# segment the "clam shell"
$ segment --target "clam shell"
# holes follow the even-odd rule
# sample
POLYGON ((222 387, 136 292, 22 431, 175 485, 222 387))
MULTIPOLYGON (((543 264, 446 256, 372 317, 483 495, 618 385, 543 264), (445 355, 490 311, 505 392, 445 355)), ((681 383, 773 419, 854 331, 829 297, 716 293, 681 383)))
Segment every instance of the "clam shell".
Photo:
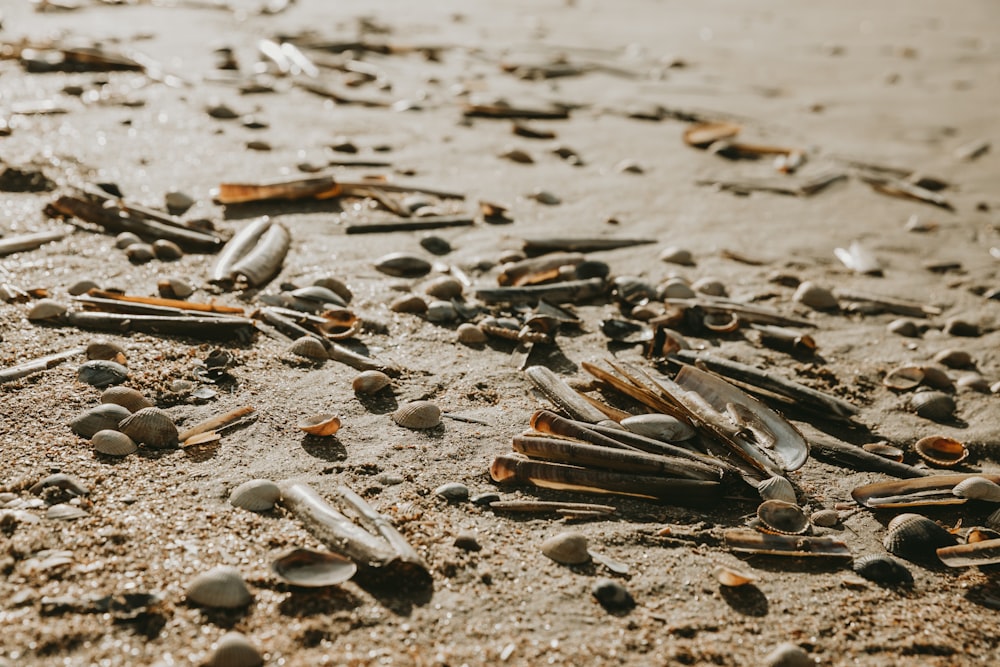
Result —
POLYGON ((480 345, 486 342, 486 335, 478 326, 467 322, 460 325, 456 331, 456 340, 461 343, 467 345, 480 345))
POLYGON ((61 316, 67 311, 67 307, 51 299, 44 298, 35 303, 29 311, 27 318, 30 321, 43 321, 52 319, 61 316))
POLYGON ((621 420, 620 425, 630 432, 666 442, 680 442, 694 437, 696 432, 692 426, 676 418, 663 414, 654 413, 629 417, 621 420))
POLYGON ((353 299, 353 294, 349 287, 344 282, 337 278, 332 276, 325 276, 314 280, 312 284, 329 289, 341 298, 346 305, 353 299))
POLYGON ((131 413, 125 408, 116 404, 103 404, 84 411, 68 423, 73 433, 85 438, 91 438, 98 432, 104 430, 117 430, 121 421, 129 417, 131 413))
POLYGON ((95 387, 100 388, 124 382, 128 377, 128 369, 121 364, 114 361, 102 360, 94 360, 83 363, 78 370, 78 377, 80 381, 95 387))
POLYGON ((838 303, 837 299, 830 290, 815 284, 810 281, 805 281, 798 286, 793 296, 793 300, 816 310, 834 310, 838 308, 838 303))
POLYGON ((985 525, 993 529, 1000 530, 1000 509, 997 509, 988 516, 985 521, 985 525))
POLYGON ((888 388, 900 391, 905 391, 913 389, 920 385, 924 378, 924 371, 921 366, 913 365, 904 365, 890 370, 883 379, 882 384, 888 388))
POLYGON ((904 564, 885 554, 870 554, 856 559, 853 568, 854 572, 868 580, 879 584, 892 585, 913 585, 913 576, 904 564))
POLYGON ((990 386, 988 381, 978 373, 970 372, 959 376, 955 383, 956 390, 969 390, 984 393, 990 393, 990 386))
POLYGON ((800 557, 851 558, 850 550, 843 542, 830 537, 818 537, 795 535, 767 534, 752 530, 739 529, 726 531, 724 537, 727 548, 739 552, 800 557))
POLYGON ((749 573, 726 566, 719 566, 715 567, 714 574, 721 585, 729 587, 738 587, 756 581, 757 577, 749 573))
POLYGON ((161 297, 175 299, 185 299, 194 293, 195 289, 191 284, 184 280, 178 278, 168 277, 158 281, 157 286, 158 292, 161 297))
POLYGON ((956 404, 953 398, 948 394, 938 391, 926 391, 916 393, 910 398, 909 405, 912 410, 922 417, 936 421, 947 421, 953 419, 956 404))
POLYGON ((125 253, 130 262, 136 264, 140 264, 148 262, 155 258, 155 252, 153 246, 147 243, 140 242, 128 245, 125 249, 125 253))
POLYGON ((300 357, 312 360, 324 360, 329 358, 325 347, 318 339, 312 336, 303 336, 293 341, 286 350, 291 354, 300 357))
POLYGON ((812 513, 809 518, 810 522, 814 525, 821 527, 832 527, 837 525, 840 520, 840 514, 836 510, 828 509, 824 509, 812 513))
POLYGON ((153 252, 158 259, 165 261, 171 261, 179 259, 184 255, 183 250, 174 242, 164 239, 158 239, 152 243, 153 252))
POLYGON ((388 275, 398 277, 420 277, 426 275, 432 268, 430 262, 418 256, 400 252, 395 252, 380 257, 375 263, 375 268, 379 271, 388 275))
POLYGON ((950 368, 968 368, 974 366, 974 362, 971 355, 967 352, 963 350, 951 348, 947 348, 938 352, 933 358, 934 361, 950 368))
POLYGON ((907 513, 896 516, 889 524, 886 535, 883 541, 884 546, 890 553, 908 560, 926 558, 934 555, 936 549, 957 544, 955 536, 930 519, 918 514, 907 513))
POLYGON ((675 246, 668 246, 661 251, 659 255, 659 259, 664 262, 686 266, 692 266, 695 262, 692 254, 689 250, 675 246))
POLYGON ((451 322, 458 319, 458 312, 454 305, 449 301, 439 300, 433 300, 427 306, 426 317, 428 321, 435 322, 451 322))
POLYGON ((140 409, 119 423, 119 429, 138 443, 159 449, 168 448, 176 446, 178 439, 178 430, 168 415, 160 409, 153 407, 140 409))
POLYGON ((391 311, 401 313, 422 313, 427 311, 428 307, 427 303, 421 296, 414 294, 407 294, 397 298, 390 303, 389 307, 391 311))
POLYGON ((560 564, 569 565, 582 564, 590 561, 591 556, 588 550, 588 541, 585 535, 574 531, 569 531, 552 536, 544 541, 541 548, 543 554, 560 564))
POLYGON ((423 291, 427 294, 438 299, 449 300, 461 296, 465 286, 458 280, 451 276, 440 276, 431 280, 423 287, 423 291))
POLYGON ((929 387, 949 391, 953 391, 955 387, 954 383, 944 367, 934 364, 927 364, 922 367, 924 375, 923 380, 923 384, 929 387))
POLYGON ((75 283, 66 290, 72 296, 79 296, 84 294, 93 289, 99 289, 99 285, 95 281, 88 279, 83 279, 75 283))
POLYGON ((274 560, 271 565, 272 572, 280 579, 294 586, 307 587, 321 587, 337 585, 348 581, 357 572, 357 566, 352 560, 336 554, 305 549, 295 549, 274 560))
POLYGON ((359 373, 352 381, 352 387, 356 394, 373 394, 391 385, 391 378, 383 372, 375 370, 370 370, 359 373))
POLYGON ((981 500, 991 502, 1000 502, 1000 486, 986 478, 978 476, 974 476, 966 479, 959 483, 952 489, 952 493, 957 496, 969 499, 981 500))
POLYGON ((936 553, 941 562, 950 567, 960 567, 989 565, 1000 563, 1000 539, 993 539, 971 543, 945 547, 937 549, 936 553))
POLYGON ((675 298, 680 299, 685 299, 694 298, 696 295, 688 282, 682 278, 677 277, 667 280, 661 288, 661 296, 665 299, 675 298))
POLYGON ((96 432, 91 439, 94 450, 102 454, 113 456, 125 456, 134 452, 137 450, 137 445, 130 437, 125 434, 115 430, 106 429, 96 432))
POLYGON ((418 400, 400 406, 392 415, 393 421, 400 426, 412 429, 429 429, 438 426, 441 420, 441 410, 436 404, 425 400, 418 400))
POLYGON ((764 526, 778 533, 796 535, 804 533, 809 527, 809 520, 801 508, 795 504, 780 500, 766 500, 758 507, 757 514, 758 518, 764 526))
POLYGON ((52 520, 70 521, 82 518, 89 515, 86 511, 75 505, 64 503, 59 503, 49 507, 46 512, 46 518, 52 520))
POLYGON ((796 494, 793 486, 789 480, 783 477, 778 476, 774 476, 760 482, 756 487, 763 501, 774 500, 778 500, 793 504, 797 502, 796 494))
POLYGON ((236 507, 256 512, 270 511, 282 496, 278 485, 267 479, 251 479, 234 488, 231 493, 229 499, 230 504, 236 507))
POLYGON ((239 570, 230 566, 218 566, 208 571, 198 575, 190 581, 186 589, 187 599, 197 605, 215 608, 232 608, 243 607, 251 602, 252 596, 239 570))
POLYGON ((781 643, 765 657, 761 663, 761 667, 814 667, 816 663, 809 655, 807 651, 795 644, 788 642, 781 643))
POLYGON ((86 355, 89 360, 107 360, 114 361, 120 364, 124 364, 125 360, 124 349, 116 343, 103 339, 99 339, 88 344, 86 351, 86 355))
POLYGON ((297 423, 297 427, 301 430, 309 434, 319 436, 329 436, 334 434, 341 428, 341 421, 339 417, 335 415, 327 413, 323 413, 303 418, 297 423))
POLYGON ((119 249, 125 249, 133 244, 141 243, 142 241, 139 236, 132 232, 121 232, 116 236, 115 247, 119 249))
POLYGON ((691 286, 694 291, 711 296, 719 297, 723 297, 727 296, 727 290, 724 284, 718 279, 710 277, 704 277, 695 281, 691 286))
POLYGON ((952 467, 969 457, 969 452, 965 445, 959 441, 945 436, 934 435, 925 437, 917 441, 914 446, 915 452, 924 460, 937 467, 952 467))
POLYGON ((137 390, 133 388, 121 386, 113 386, 105 390, 101 396, 101 403, 110 404, 116 404, 125 408, 130 412, 134 412, 147 407, 153 407, 153 404, 147 399, 137 390))
POLYGON ((868 443, 861 446, 864 450, 893 461, 902 462, 904 457, 904 450, 884 442, 877 442, 875 443, 868 443))
POLYGON ((291 291, 290 294, 297 302, 304 302, 303 306, 307 307, 314 310, 320 310, 328 304, 332 304, 338 307, 346 307, 347 303, 334 291, 326 287, 319 285, 313 285, 297 289, 291 291))

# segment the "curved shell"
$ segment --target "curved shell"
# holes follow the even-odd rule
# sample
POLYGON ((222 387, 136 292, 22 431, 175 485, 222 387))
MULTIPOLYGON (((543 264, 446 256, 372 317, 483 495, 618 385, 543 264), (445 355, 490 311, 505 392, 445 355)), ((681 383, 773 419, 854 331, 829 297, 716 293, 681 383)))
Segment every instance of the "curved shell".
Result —
POLYGON ((293 341, 286 350, 291 354, 300 357, 313 360, 324 360, 329 358, 325 346, 316 338, 312 336, 303 336, 293 341))
POLYGON ((727 296, 727 290, 725 284, 719 279, 712 277, 703 277, 691 284, 692 289, 697 292, 711 296, 722 297, 727 296))
POLYGON ((80 381, 95 387, 100 388, 124 382, 128 377, 128 369, 121 364, 114 361, 104 360, 90 360, 79 367, 77 376, 80 381))
POLYGON ((905 365, 895 368, 888 372, 881 383, 888 388, 900 391, 905 391, 916 388, 924 379, 924 371, 921 366, 913 365, 905 365))
POLYGON ((415 294, 407 294, 397 298, 390 303, 389 307, 391 311, 399 313, 422 313, 427 311, 428 307, 426 300, 420 296, 415 294))
POLYGON ((991 540, 978 541, 967 544, 939 548, 936 553, 941 562, 950 567, 978 566, 989 565, 1000 563, 1000 539, 989 539, 991 540))
POLYGON ((199 575, 190 581, 186 589, 187 599, 196 604, 202 606, 216 608, 234 608, 246 606, 252 599, 252 595, 247 587, 239 570, 230 566, 218 566, 199 575))
POLYGON ((359 373, 352 381, 352 387, 356 394, 373 394, 391 385, 391 379, 385 372, 374 370, 370 370, 359 373))
POLYGON ((323 413, 303 418, 297 423, 297 427, 301 430, 311 435, 322 436, 329 436, 334 434, 341 428, 341 421, 339 417, 335 415, 327 413, 323 413))
POLYGON ((775 647, 771 652, 766 655, 761 663, 762 667, 813 667, 816 663, 802 647, 790 642, 784 642, 775 647))
POLYGON ((808 280, 800 284, 793 295, 793 300, 816 310, 834 310, 838 308, 838 300, 829 289, 817 285, 808 280))
POLYGON ((444 275, 436 277, 423 286, 423 291, 428 295, 438 299, 449 300, 461 296, 465 287, 460 281, 453 277, 444 275))
POLYGON ((29 311, 27 318, 30 321, 43 321, 56 318, 66 313, 67 307, 51 299, 46 298, 38 301, 29 311))
POLYGON ((717 579, 721 585, 729 587, 735 587, 754 582, 757 578, 752 574, 726 566, 719 565, 715 568, 714 573, 717 579))
POLYGON ((797 502, 796 494, 793 486, 789 480, 783 477, 778 476, 774 476, 760 482, 756 487, 763 501, 774 500, 778 500, 793 504, 797 502))
POLYGON ((837 525, 840 520, 840 514, 836 510, 830 509, 823 509, 812 513, 809 518, 810 521, 813 525, 821 527, 832 527, 837 525))
POLYGON ((99 339, 88 344, 86 351, 86 355, 89 360, 107 360, 114 361, 120 364, 124 364, 126 359, 123 348, 116 343, 103 339, 99 339))
POLYGON ((79 296, 87 293, 92 289, 100 289, 99 284, 90 279, 81 279, 66 289, 71 296, 79 296))
POLYGON ((191 284, 182 279, 174 277, 169 277, 157 281, 157 290, 161 297, 172 299, 185 299, 193 294, 195 289, 191 284))
POLYGON ((671 263, 686 266, 692 266, 695 264, 693 255, 690 250, 674 246, 668 246, 661 251, 658 256, 659 260, 667 263, 671 263))
POLYGON ((904 458, 904 454, 903 450, 888 443, 884 442, 878 442, 874 443, 868 443, 861 446, 864 450, 890 460, 898 462, 902 462, 904 458))
POLYGON ((871 554, 857 558, 853 568, 854 572, 868 580, 879 584, 892 585, 913 585, 913 576, 904 564, 885 554, 871 554))
POLYGON ((974 476, 966 479, 959 483, 952 489, 952 493, 957 496, 969 499, 981 500, 991 502, 1000 502, 1000 486, 988 479, 978 476, 974 476))
POLYGON ((168 448, 176 446, 179 434, 176 427, 168 415, 163 411, 154 407, 140 409, 122 421, 119 425, 119 429, 138 443, 159 449, 168 448))
POLYGON ((102 454, 113 456, 124 456, 133 453, 137 450, 137 445, 130 437, 125 434, 115 430, 105 429, 94 434, 91 440, 94 450, 102 454))
POLYGON ((341 584, 352 578, 357 570, 357 566, 352 560, 336 554, 305 549, 295 549, 272 561, 271 571, 280 579, 294 586, 307 587, 323 587, 341 584))
POLYGON ((456 331, 456 340, 460 343, 467 345, 480 345, 486 342, 486 334, 477 325, 467 322, 460 325, 456 331))
POLYGON ((620 424, 627 430, 633 433, 647 437, 667 442, 678 442, 692 438, 696 433, 695 429, 688 424, 672 416, 654 413, 634 416, 621 420, 620 424))
POLYGON ((353 299, 353 294, 349 287, 341 280, 332 276, 324 276, 313 281, 313 285, 324 287, 332 291, 337 295, 347 304, 353 299))
POLYGON ((948 394, 938 391, 926 391, 916 393, 910 398, 909 405, 912 410, 922 417, 936 421, 947 421, 953 418, 956 404, 953 398, 948 394))
POLYGON ((415 255, 399 252, 395 252, 380 257, 375 263, 375 268, 379 271, 388 275, 398 277, 422 277, 431 271, 431 263, 415 255))
POLYGON ((937 467, 952 467, 969 457, 969 452, 965 445, 959 441, 945 436, 928 436, 917 441, 914 446, 915 452, 924 460, 937 467))
POLYGON ((392 415, 393 421, 400 426, 412 429, 429 429, 438 426, 441 420, 441 409, 435 404, 424 399, 401 405, 392 415))
POLYGON ((101 403, 112 404, 116 404, 125 408, 130 412, 134 412, 147 407, 153 407, 153 404, 137 390, 133 388, 121 386, 113 386, 105 390, 101 396, 101 403))
POLYGON ((948 348, 938 352, 933 358, 934 361, 950 368, 966 368, 974 366, 974 362, 972 356, 966 351, 952 348, 948 348))
POLYGON ((591 557, 588 548, 588 540, 584 534, 573 531, 569 531, 550 537, 544 541, 541 548, 543 554, 560 564, 569 565, 582 564, 590 561, 591 557))
POLYGON ((116 404, 101 404, 85 411, 73 419, 69 424, 73 433, 85 438, 91 438, 98 432, 104 430, 117 430, 121 421, 129 417, 131 413, 125 408, 116 404))
POLYGON ((341 307, 346 307, 347 303, 342 297, 333 290, 325 286, 313 284, 313 285, 297 289, 290 291, 290 296, 298 302, 306 302, 301 304, 314 310, 318 310, 329 304, 341 307))
POLYGON ((129 244, 125 249, 125 253, 130 262, 137 264, 145 263, 150 261, 155 258, 155 251, 152 245, 143 242, 129 244))
POLYGON ((757 516, 763 525, 778 533, 795 535, 804 533, 809 527, 809 520, 801 508, 795 504, 780 500, 766 500, 758 507, 757 516))
POLYGON ((870 508, 890 508, 922 506, 965 504, 968 500, 953 495, 952 488, 969 477, 979 476, 1000 484, 1000 475, 981 473, 977 475, 969 474, 939 474, 918 478, 878 482, 854 488, 851 495, 859 503, 870 508))
POLYGON ((251 479, 234 488, 231 493, 229 499, 230 504, 236 507, 256 512, 270 511, 282 496, 278 485, 269 480, 263 479, 251 479))
POLYGON ((663 299, 687 299, 695 297, 695 293, 688 282, 682 278, 676 277, 668 280, 664 283, 660 290, 663 299))
POLYGON ((213 651, 208 660, 207 667, 260 667, 263 663, 263 657, 253 643, 244 634, 234 631, 226 633, 216 644, 213 651))
POLYGON ((175 242, 164 239, 159 239, 153 242, 152 247, 156 258, 165 261, 171 261, 179 259, 184 255, 183 251, 175 242))
POLYGON ((955 384, 945 368, 934 364, 927 364, 922 367, 923 375, 923 384, 933 388, 952 392, 955 388, 955 384))
POLYGON ((955 536, 930 519, 918 514, 906 513, 896 517, 890 522, 883 544, 890 553, 906 559, 917 559, 926 558, 934 555, 936 549, 957 544, 955 536))

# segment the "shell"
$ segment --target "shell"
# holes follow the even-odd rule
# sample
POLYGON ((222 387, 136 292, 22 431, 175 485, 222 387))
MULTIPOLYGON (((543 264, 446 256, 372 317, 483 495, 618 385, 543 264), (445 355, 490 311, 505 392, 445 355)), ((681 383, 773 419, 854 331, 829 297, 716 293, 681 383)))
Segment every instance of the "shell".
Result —
POLYGON ((951 491, 955 486, 969 477, 980 476, 1000 484, 1000 475, 981 474, 977 475, 965 474, 937 474, 926 477, 873 483, 855 488, 850 495, 859 503, 869 508, 893 508, 919 506, 952 505, 967 503, 966 499, 955 496, 951 491))
POLYGON ((168 277, 158 281, 157 286, 158 292, 162 298, 181 299, 185 299, 195 292, 195 288, 185 280, 173 277, 168 277))
POLYGON ((756 581, 757 577, 746 572, 725 566, 719 566, 715 567, 714 574, 721 585, 729 587, 738 587, 756 581))
POLYGON ((313 281, 313 285, 324 287, 330 290, 340 297, 347 305, 353 298, 353 294, 349 287, 344 282, 337 278, 332 276, 324 276, 313 281))
POLYGON ((78 506, 66 503, 59 503, 49 507, 46 512, 46 518, 52 520, 57 520, 70 521, 82 518, 88 516, 87 512, 78 506))
POLYGON ((971 355, 967 352, 963 350, 951 348, 947 348, 938 352, 933 358, 934 362, 939 363, 950 368, 968 368, 974 366, 974 362, 971 355))
POLYGON ((423 287, 423 291, 427 294, 438 299, 449 300, 461 296, 465 286, 458 280, 451 276, 440 276, 430 281, 423 287))
POLYGON ((243 607, 251 602, 252 596, 239 570, 230 566, 218 566, 208 571, 198 575, 188 583, 186 590, 187 599, 197 605, 215 608, 234 608, 243 607))
POLYGON ((840 514, 836 510, 828 509, 823 509, 812 513, 809 518, 809 520, 813 525, 821 527, 832 527, 837 525, 840 520, 840 514))
POLYGON ((152 246, 155 256, 159 259, 165 261, 171 261, 179 259, 184 255, 183 250, 174 242, 164 239, 159 239, 153 242, 152 246))
POLYGON ((460 325, 456 331, 456 340, 460 343, 467 345, 480 345, 486 342, 486 335, 478 326, 467 322, 460 325))
POLYGON ((136 264, 140 264, 148 262, 155 258, 155 252, 153 246, 147 243, 140 242, 128 245, 125 249, 125 253, 130 262, 136 264))
POLYGON ((895 559, 885 554, 870 554, 856 559, 853 568, 854 572, 868 580, 881 584, 890 585, 913 585, 913 577, 909 570, 901 563, 895 559))
POLYGON ((588 541, 585 535, 574 531, 568 531, 553 536, 545 540, 541 547, 542 553, 558 563, 566 565, 574 565, 589 562, 591 558, 588 548, 588 541))
POLYGON ((990 528, 1000 530, 1000 509, 997 509, 988 516, 985 520, 985 524, 990 528))
POLYGON ((969 457, 969 452, 965 445, 959 441, 948 437, 935 435, 922 438, 915 443, 914 450, 922 459, 937 467, 952 467, 969 457))
POLYGON ((331 304, 340 307, 346 307, 347 303, 334 291, 321 285, 312 285, 306 287, 295 289, 288 293, 296 302, 304 308, 315 310, 320 310, 324 307, 331 304))
POLYGON ((797 557, 826 558, 851 558, 850 549, 842 541, 829 537, 818 537, 795 535, 768 534, 751 530, 737 529, 724 532, 724 540, 729 549, 739 552, 797 557))
POLYGON ((54 319, 66 313, 67 307, 51 299, 45 298, 35 303, 29 311, 27 318, 30 321, 44 321, 54 319))
POLYGON ((80 381, 95 387, 101 388, 121 383, 128 379, 128 369, 121 364, 114 361, 102 360, 92 360, 81 365, 78 370, 77 376, 80 381))
POLYGON ((916 322, 908 318, 899 318, 889 323, 886 328, 888 332, 905 337, 919 337, 920 330, 916 322))
POLYGON ((165 206, 171 213, 180 214, 186 211, 195 204, 195 200, 189 195, 183 192, 176 190, 169 190, 164 196, 164 202, 165 206))
POLYGON ((886 535, 883 541, 884 546, 890 553, 909 560, 927 558, 934 555, 936 549, 956 544, 957 540, 952 534, 933 521, 921 515, 909 513, 905 513, 897 516, 889 523, 886 535))
POLYGON ((991 540, 978 541, 967 544, 946 547, 938 549, 936 553, 941 562, 950 567, 977 566, 989 565, 1000 563, 1000 539, 989 539, 991 540))
POLYGON ((390 303, 389 307, 391 311, 401 313, 421 313, 426 312, 428 307, 427 302, 421 296, 414 294, 407 294, 397 298, 390 303))
POLYGON ((434 300, 427 305, 426 318, 432 322, 452 322, 458 318, 458 311, 451 302, 442 300, 434 300))
POLYGON ((329 358, 325 347, 318 339, 312 336, 303 336, 293 341, 287 348, 288 353, 300 357, 312 360, 324 360, 329 358))
POLYGON ((27 489, 34 494, 39 494, 47 488, 52 487, 58 488, 68 492, 72 495, 87 495, 89 490, 78 478, 62 473, 55 473, 40 480, 27 489))
POLYGON ((980 327, 976 324, 957 317, 952 317, 945 321, 944 332, 950 335, 955 336, 976 337, 980 335, 980 327))
POLYGON ((987 527, 973 527, 968 530, 965 535, 966 544, 974 544, 980 542, 1000 539, 1000 531, 995 530, 987 527))
POLYGON ((439 236, 433 235, 429 235, 420 239, 419 243, 422 248, 435 255, 446 255, 452 251, 452 247, 449 241, 439 236))
POLYGON ((668 280, 664 283, 660 290, 662 298, 667 299, 675 298, 680 299, 687 299, 694 298, 696 295, 688 282, 682 278, 676 277, 668 280))
POLYGON ((675 246, 668 246, 661 251, 659 255, 659 259, 664 262, 669 263, 687 266, 691 266, 695 264, 692 253, 688 250, 675 246))
POLYGON ((72 296, 79 296, 84 294, 93 289, 99 289, 99 285, 95 281, 88 279, 84 279, 75 283, 66 290, 72 296))
POLYGON ((953 398, 948 394, 938 391, 923 391, 915 394, 910 398, 909 407, 920 416, 935 421, 948 421, 952 419, 957 406, 953 398))
POLYGON ((805 281, 798 286, 793 296, 793 300, 816 310, 833 310, 837 309, 839 305, 837 299, 830 290, 815 284, 810 281, 805 281))
POLYGON ((125 434, 115 430, 106 429, 96 432, 91 439, 94 450, 99 453, 114 456, 124 456, 133 453, 137 450, 137 445, 130 437, 125 434))
POLYGON ((101 403, 116 404, 125 408, 130 412, 134 412, 147 407, 153 407, 153 404, 137 390, 133 388, 121 386, 113 386, 105 390, 101 396, 101 403))
POLYGON ((426 275, 432 268, 430 262, 420 257, 407 253, 397 252, 381 256, 375 263, 375 268, 379 271, 388 275, 398 277, 420 277, 426 275))
POLYGON ((116 404, 102 404, 85 411, 70 421, 69 425, 73 433, 85 438, 91 438, 101 430, 117 430, 121 421, 129 417, 131 413, 125 408, 116 404))
POLYGON ((952 493, 957 496, 969 499, 981 500, 991 502, 1000 502, 1000 485, 980 476, 974 476, 966 479, 959 483, 952 489, 952 493))
POLYGON ((790 481, 784 477, 774 476, 760 482, 756 487, 763 501, 774 500, 778 500, 793 504, 797 502, 795 490, 790 481))
POLYGON ((920 366, 907 364, 893 369, 886 374, 881 383, 888 388, 900 391, 907 391, 915 388, 923 382, 924 378, 924 369, 920 366))
POLYGON ((927 364, 922 367, 924 375, 923 380, 923 384, 929 387, 949 391, 954 390, 954 383, 944 367, 936 364, 927 364))
POLYGON ((687 440, 693 437, 696 433, 695 429, 687 423, 668 415, 656 413, 633 416, 621 420, 620 425, 630 432, 647 437, 667 442, 677 442, 687 440))
POLYGON ((355 393, 360 394, 373 394, 391 385, 391 378, 382 371, 372 370, 360 372, 352 381, 352 387, 355 393))
POLYGON ((719 297, 723 297, 727 296, 727 290, 724 284, 718 279, 710 277, 704 277, 695 281, 691 286, 694 291, 711 296, 719 297))
POLYGON ((877 442, 875 443, 868 443, 861 446, 864 450, 890 460, 898 462, 902 462, 904 458, 904 450, 885 442, 877 442))
POLYGON ((801 508, 795 504, 780 500, 766 500, 758 507, 757 514, 758 518, 764 526, 778 533, 796 535, 806 532, 809 528, 809 520, 801 508))
POLYGON ((973 372, 964 373, 956 380, 955 385, 956 389, 974 391, 982 393, 990 393, 990 387, 989 382, 980 374, 973 372))
POLYGON ((119 249, 125 249, 131 245, 143 242, 141 238, 133 232, 121 232, 116 236, 115 247, 119 249))
POLYGON ((352 560, 336 554, 305 549, 295 549, 272 561, 271 571, 280 579, 294 586, 307 587, 321 587, 337 585, 345 582, 352 578, 357 570, 357 566, 352 560))
POLYGON ((811 659, 806 651, 799 646, 790 642, 786 642, 779 645, 766 656, 761 663, 761 667, 814 667, 816 663, 811 659))
POLYGON ((138 443, 159 449, 176 447, 178 439, 178 430, 168 415, 163 411, 153 406, 139 410, 120 422, 119 429, 138 443))
POLYGON ((441 420, 441 410, 436 404, 425 400, 418 400, 400 406, 392 415, 393 421, 400 426, 412 429, 429 429, 438 426, 441 420))
POLYGON ((339 417, 335 415, 327 413, 323 413, 303 418, 297 424, 297 428, 309 434, 319 436, 329 436, 335 434, 340 428, 342 423, 339 417))
POLYGON ((114 361, 120 364, 125 364, 125 358, 124 349, 116 343, 103 339, 99 339, 88 344, 86 351, 86 355, 89 360, 107 360, 114 361))
POLYGON ((229 500, 230 504, 236 507, 256 512, 270 511, 282 496, 278 485, 267 479, 251 479, 234 488, 230 494, 229 500))

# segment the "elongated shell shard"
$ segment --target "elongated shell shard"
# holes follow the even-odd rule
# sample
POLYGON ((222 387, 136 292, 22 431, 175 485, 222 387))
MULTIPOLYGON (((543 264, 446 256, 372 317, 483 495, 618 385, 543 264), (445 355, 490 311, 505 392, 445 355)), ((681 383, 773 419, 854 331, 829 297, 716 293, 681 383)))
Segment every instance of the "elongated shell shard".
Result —
POLYGON ((798 557, 851 558, 850 550, 843 542, 829 537, 816 537, 796 535, 779 535, 765 534, 750 530, 729 530, 724 535, 726 546, 734 551, 740 552, 798 557))
POLYGON ((225 205, 270 200, 292 200, 313 197, 321 198, 332 196, 339 190, 333 178, 326 176, 313 178, 252 184, 242 183, 221 183, 214 194, 214 199, 217 203, 225 205))
POLYGON ((937 548, 936 553, 941 562, 950 567, 963 567, 989 565, 1000 563, 1000 539, 993 539, 973 543, 937 548))

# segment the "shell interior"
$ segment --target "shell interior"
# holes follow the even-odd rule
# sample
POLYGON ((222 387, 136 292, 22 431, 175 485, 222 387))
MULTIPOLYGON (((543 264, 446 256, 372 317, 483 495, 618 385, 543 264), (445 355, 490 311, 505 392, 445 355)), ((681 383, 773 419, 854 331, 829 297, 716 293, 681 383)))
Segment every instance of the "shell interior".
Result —
POLYGON ((357 565, 351 560, 342 556, 328 552, 322 552, 299 548, 291 551, 273 561, 271 565, 272 572, 279 578, 292 585, 303 587, 321 587, 337 585, 345 582, 352 578, 357 570, 357 565))
POLYGON ((331 414, 324 413, 311 416, 304 418, 298 422, 297 427, 308 434, 320 436, 329 436, 334 434, 341 428, 341 421, 338 416, 331 414))
POLYGON ((805 532, 809 527, 809 520, 801 508, 794 504, 781 500, 766 500, 758 508, 757 515, 759 520, 766 526, 779 533, 796 535, 805 532))
POLYGON ((960 441, 944 436, 929 436, 919 440, 914 446, 915 450, 919 456, 931 464, 943 467, 950 467, 958 464, 969 456, 968 449, 960 441))

